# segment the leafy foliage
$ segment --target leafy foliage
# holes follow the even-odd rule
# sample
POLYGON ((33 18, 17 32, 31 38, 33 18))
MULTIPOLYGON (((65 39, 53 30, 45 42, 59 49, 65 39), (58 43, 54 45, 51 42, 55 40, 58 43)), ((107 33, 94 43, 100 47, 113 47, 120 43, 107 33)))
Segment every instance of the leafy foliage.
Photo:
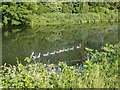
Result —
MULTIPOLYGON (((34 20, 33 19, 37 17, 35 16, 43 16, 40 14, 45 14, 49 12, 50 13, 60 12, 61 13, 72 13, 70 14, 79 13, 86 13, 90 12, 97 13, 102 13, 107 15, 111 13, 113 13, 117 14, 116 11, 118 11, 119 7, 119 6, 118 2, 91 2, 93 3, 89 2, 4 2, 0 7, 0 8, 2 11, 2 15, 3 23, 5 26, 12 25, 19 25, 23 24, 22 25, 26 24, 28 25, 32 25, 32 24, 34 20)), ((82 17, 81 19, 83 19, 82 17)))
POLYGON ((26 24, 30 24, 32 19, 31 20, 32 14, 33 16, 36 11, 37 9, 37 4, 35 3, 28 2, 30 3, 26 2, 28 3, 23 2, 25 3, 21 2, 4 2, 4 4, 3 2, 1 6, 2 12, 2 17, 4 26, 5 25, 17 25, 26 24))
POLYGON ((115 14, 111 13, 107 14, 103 13, 98 13, 100 14, 88 12, 89 13, 81 13, 77 14, 63 13, 58 12, 56 13, 50 13, 44 14, 44 13, 40 16, 39 21, 41 21, 37 24, 43 25, 47 25, 45 24, 50 25, 54 25, 65 24, 69 24, 67 23, 72 24, 76 24, 87 23, 91 23, 92 21, 92 23, 96 22, 100 21, 98 22, 106 21, 110 22, 110 20, 114 20, 114 21, 118 20, 118 13, 115 14))
POLYGON ((104 48, 103 46, 101 52, 96 51, 95 53, 93 50, 86 48, 87 52, 89 53, 89 57, 83 64, 76 66, 69 66, 62 62, 59 62, 58 65, 51 64, 47 65, 48 64, 38 63, 34 64, 28 57, 24 60, 28 62, 28 64, 24 66, 22 63, 18 62, 17 61, 17 66, 11 66, 11 65, 8 67, 5 65, 2 66, 1 75, 0 73, 2 83, 2 87, 7 88, 9 87, 14 88, 118 88, 118 83, 117 78, 118 74, 118 61, 120 53, 120 44, 116 45, 106 45, 104 48))

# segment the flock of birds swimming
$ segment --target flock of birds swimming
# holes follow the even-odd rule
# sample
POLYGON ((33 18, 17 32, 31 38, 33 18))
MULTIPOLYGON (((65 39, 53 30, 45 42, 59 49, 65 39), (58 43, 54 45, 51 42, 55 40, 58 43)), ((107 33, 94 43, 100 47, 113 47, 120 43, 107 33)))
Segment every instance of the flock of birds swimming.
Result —
MULTIPOLYGON (((43 56, 47 56, 57 54, 64 52, 71 51, 75 49, 76 47, 77 49, 81 48, 81 44, 77 45, 79 46, 74 46, 70 48, 65 48, 67 49, 63 48, 65 49, 61 49, 57 51, 52 52, 48 52, 44 54, 42 54, 43 56)), ((31 59, 36 60, 34 59, 39 59, 41 56, 41 53, 40 53, 37 55, 36 56, 34 52, 32 52, 32 54, 30 56, 31 59)))

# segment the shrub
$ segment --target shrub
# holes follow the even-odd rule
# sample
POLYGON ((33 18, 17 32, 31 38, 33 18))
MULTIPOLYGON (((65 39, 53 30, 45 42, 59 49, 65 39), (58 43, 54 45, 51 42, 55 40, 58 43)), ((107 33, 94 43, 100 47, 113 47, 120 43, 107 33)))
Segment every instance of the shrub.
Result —
POLYGON ((8 68, 5 63, 2 67, 1 65, 2 68, 0 76, 1 81, 2 81, 0 85, 2 85, 3 88, 118 88, 117 76, 118 76, 117 72, 118 68, 118 61, 120 53, 120 44, 116 45, 106 45, 104 48, 103 46, 100 52, 87 48, 85 48, 88 53, 88 57, 86 61, 85 60, 82 64, 75 66, 69 66, 66 64, 62 62, 59 62, 57 65, 53 64, 49 64, 49 65, 41 63, 32 63, 31 59, 27 58, 25 58, 25 61, 29 62, 25 65, 19 62, 17 62, 17 66, 11 66, 10 64, 8 68))

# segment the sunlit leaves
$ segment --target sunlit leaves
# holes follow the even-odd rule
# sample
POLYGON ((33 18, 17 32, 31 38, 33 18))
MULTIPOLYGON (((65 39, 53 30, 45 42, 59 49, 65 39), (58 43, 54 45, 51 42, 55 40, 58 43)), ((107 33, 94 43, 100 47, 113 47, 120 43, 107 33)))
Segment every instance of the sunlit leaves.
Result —
POLYGON ((27 63, 31 62, 31 59, 28 57, 27 57, 23 60, 25 61, 29 62, 27 63))
POLYGON ((88 52, 92 52, 94 50, 87 48, 84 49, 88 51, 88 52))
POLYGON ((91 49, 87 48, 87 50, 90 56, 89 60, 86 60, 83 64, 83 66, 69 66, 63 62, 59 62, 58 65, 52 64, 47 64, 39 63, 33 64, 35 63, 30 63, 31 60, 27 57, 26 56, 25 61, 29 62, 27 65, 24 65, 18 62, 16 67, 11 65, 8 67, 7 68, 6 64, 2 66, 3 70, 1 70, 1 74, 0 75, 2 80, 2 84, 4 88, 12 87, 13 88, 118 88, 117 79, 118 73, 117 75, 118 65, 118 52, 120 51, 119 47, 120 49, 119 45, 111 46, 113 45, 108 45, 102 48, 106 48, 103 51, 99 52, 94 52, 91 49), (114 50, 114 54, 110 52, 114 50), (111 55, 108 54, 111 53, 111 55), (109 61, 112 60, 111 62, 109 61), (95 59, 97 60, 94 60, 95 59))
POLYGON ((5 25, 9 24, 14 25, 29 24, 31 23, 31 17, 28 16, 32 15, 33 17, 33 13, 35 13, 37 9, 37 4, 36 3, 26 2, 22 3, 24 2, 4 2, 1 7, 0 7, 2 11, 3 23, 5 25))

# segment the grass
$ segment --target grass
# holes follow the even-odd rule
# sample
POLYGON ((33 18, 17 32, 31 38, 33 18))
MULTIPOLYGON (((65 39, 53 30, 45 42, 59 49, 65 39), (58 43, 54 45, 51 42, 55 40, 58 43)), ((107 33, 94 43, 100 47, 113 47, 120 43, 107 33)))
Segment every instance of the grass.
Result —
POLYGON ((86 13, 80 13, 76 14, 72 13, 74 14, 68 13, 63 13, 57 12, 59 13, 45 13, 40 15, 42 16, 37 17, 38 23, 35 22, 35 24, 38 24, 39 22, 39 25, 47 25, 45 24, 50 25, 54 25, 65 24, 69 23, 70 24, 75 24, 90 23, 99 22, 103 22, 107 21, 114 22, 118 20, 118 13, 114 13, 112 12, 108 14, 102 13, 90 13, 92 12, 86 13))

